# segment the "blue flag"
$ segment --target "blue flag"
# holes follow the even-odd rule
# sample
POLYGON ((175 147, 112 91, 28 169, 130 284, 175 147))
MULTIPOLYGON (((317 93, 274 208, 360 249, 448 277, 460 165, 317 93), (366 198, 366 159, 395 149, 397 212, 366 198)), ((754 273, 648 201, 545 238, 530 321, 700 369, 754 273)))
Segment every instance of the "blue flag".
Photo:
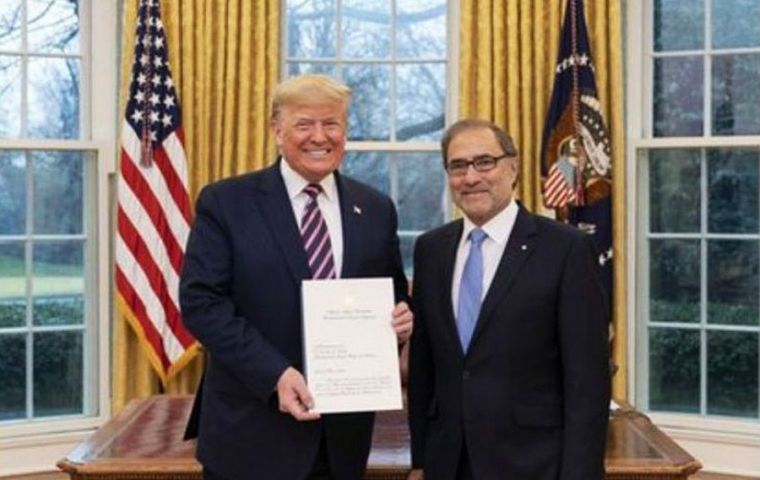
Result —
POLYGON ((543 202, 546 207, 556 209, 558 218, 576 226, 591 235, 597 248, 599 264, 610 304, 612 297, 612 255, 611 163, 609 134, 600 108, 594 76, 595 72, 584 16, 583 0, 568 0, 562 30, 552 95, 542 138, 541 167, 543 182, 543 202))

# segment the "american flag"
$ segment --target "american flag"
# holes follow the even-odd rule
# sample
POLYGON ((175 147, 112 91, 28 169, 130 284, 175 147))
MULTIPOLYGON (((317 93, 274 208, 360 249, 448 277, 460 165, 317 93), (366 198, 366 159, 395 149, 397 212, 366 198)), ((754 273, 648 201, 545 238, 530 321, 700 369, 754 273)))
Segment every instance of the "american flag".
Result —
POLYGON ((118 206, 116 250, 116 284, 119 309, 133 327, 158 375, 165 382, 193 357, 197 349, 195 340, 185 328, 181 320, 178 297, 179 279, 191 218, 187 165, 183 143, 180 108, 169 68, 166 38, 158 0, 141 0, 139 6, 129 98, 123 123, 118 186, 118 206))
POLYGON ((580 0, 568 0, 562 30, 552 95, 543 134, 541 158, 541 171, 544 178, 544 203, 547 208, 567 209, 566 221, 577 226, 591 235, 599 253, 598 259, 606 289, 611 299, 612 279, 611 153, 608 130, 605 123, 597 94, 594 66, 584 16, 584 2, 580 0))
POLYGON ((543 194, 544 196, 544 205, 548 208, 560 208, 572 203, 576 203, 576 168, 568 162, 563 162, 555 161, 550 168, 544 184, 543 194))

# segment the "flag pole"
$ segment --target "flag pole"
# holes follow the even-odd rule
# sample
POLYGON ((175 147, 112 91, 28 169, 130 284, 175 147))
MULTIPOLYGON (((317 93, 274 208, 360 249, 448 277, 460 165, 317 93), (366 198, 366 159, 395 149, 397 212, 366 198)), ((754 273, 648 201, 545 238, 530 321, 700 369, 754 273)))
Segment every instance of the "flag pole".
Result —
POLYGON ((576 206, 580 206, 585 205, 583 173, 585 166, 586 157, 581 134, 580 109, 580 82, 579 78, 580 60, 580 56, 578 53, 577 17, 576 0, 568 0, 571 13, 571 52, 572 86, 571 99, 573 114, 573 122, 575 150, 577 162, 576 166, 575 185, 575 202, 576 206))

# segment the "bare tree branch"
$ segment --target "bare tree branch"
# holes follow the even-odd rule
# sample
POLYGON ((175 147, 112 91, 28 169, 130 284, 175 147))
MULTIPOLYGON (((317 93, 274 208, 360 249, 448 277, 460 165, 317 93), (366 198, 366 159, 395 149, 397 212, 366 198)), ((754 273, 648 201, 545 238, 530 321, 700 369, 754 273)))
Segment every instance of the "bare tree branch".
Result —
POLYGON ((445 125, 445 116, 442 114, 424 121, 401 128, 397 130, 396 137, 398 141, 403 141, 426 134, 435 132, 443 129, 445 125))

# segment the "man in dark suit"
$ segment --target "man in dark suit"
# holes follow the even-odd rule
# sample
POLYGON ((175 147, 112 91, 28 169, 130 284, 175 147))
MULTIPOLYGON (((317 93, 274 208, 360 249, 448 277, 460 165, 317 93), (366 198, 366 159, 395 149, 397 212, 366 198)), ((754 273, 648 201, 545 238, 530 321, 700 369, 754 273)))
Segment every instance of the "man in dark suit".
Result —
POLYGON ((393 277, 398 304, 388 317, 401 344, 411 335, 412 315, 405 301, 407 285, 400 260, 396 212, 390 198, 337 172, 344 153, 349 89, 325 76, 308 75, 284 81, 274 91, 271 124, 281 158, 271 168, 207 185, 197 199, 196 218, 189 238, 181 280, 180 298, 184 323, 208 351, 198 422, 198 456, 207 479, 360 479, 366 466, 374 417, 372 413, 319 415, 309 410, 314 403, 302 374, 301 281, 310 278, 393 277))
POLYGON ((444 163, 453 199, 465 217, 422 235, 415 246, 413 304, 416 324, 411 343, 408 392, 413 468, 410 479, 598 480, 602 478, 610 393, 607 338, 607 310, 590 237, 576 229, 530 213, 512 198, 518 174, 517 152, 509 135, 487 120, 464 120, 452 125, 442 140, 444 163))

